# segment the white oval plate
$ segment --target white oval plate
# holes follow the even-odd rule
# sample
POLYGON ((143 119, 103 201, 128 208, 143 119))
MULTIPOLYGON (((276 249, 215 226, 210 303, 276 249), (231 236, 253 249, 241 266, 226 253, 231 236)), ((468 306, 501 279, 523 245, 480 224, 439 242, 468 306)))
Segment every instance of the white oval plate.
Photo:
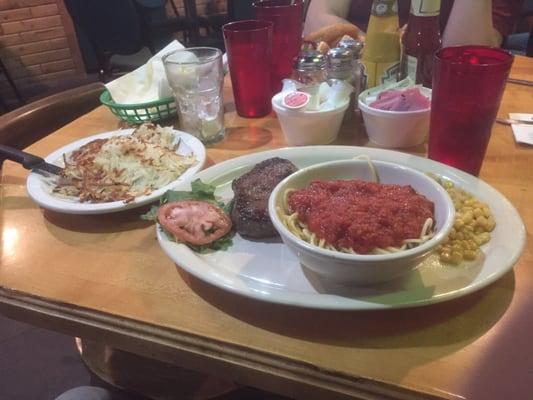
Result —
MULTIPOLYGON (((206 254, 195 253, 186 246, 170 241, 157 226, 157 236, 161 247, 170 258, 183 269, 202 280, 226 290, 259 300, 301 307, 344 310, 359 310, 401 308, 432 304, 456 298, 478 290, 493 282, 509 271, 517 261, 525 246, 525 228, 519 214, 506 198, 486 183, 461 171, 427 159, 394 151, 346 146, 309 146, 283 149, 252 154, 226 161, 200 172, 196 177, 217 186, 217 195, 227 200, 232 198, 231 181, 248 171, 258 162, 276 156, 291 160, 300 168, 325 161, 348 159, 360 154, 367 154, 373 159, 394 162, 412 167, 421 171, 434 173, 452 181, 489 205, 497 223, 490 242, 483 247, 484 258, 475 263, 458 266, 443 266, 434 255, 404 279, 369 287, 345 286, 326 282, 300 265, 296 256, 278 239, 251 241, 235 235, 233 246, 227 250, 206 254)), ((177 189, 190 191, 190 184, 182 184, 177 189)))
MULTIPOLYGON (((195 173, 202 169, 206 158, 206 151, 204 145, 195 137, 182 131, 174 130, 174 132, 181 141, 176 153, 184 155, 193 153, 198 162, 187 170, 176 180, 149 194, 137 197, 131 202, 118 201, 101 203, 84 203, 74 200, 57 197, 51 193, 53 186, 49 178, 34 172, 30 173, 27 180, 27 191, 30 197, 43 208, 67 214, 104 214, 134 208, 155 201, 168 190, 180 183, 189 181, 195 173)), ((130 135, 135 129, 123 129, 99 134, 78 140, 59 149, 47 156, 45 160, 50 163, 64 167, 63 154, 73 152, 85 144, 97 139, 104 139, 116 136, 130 135)))

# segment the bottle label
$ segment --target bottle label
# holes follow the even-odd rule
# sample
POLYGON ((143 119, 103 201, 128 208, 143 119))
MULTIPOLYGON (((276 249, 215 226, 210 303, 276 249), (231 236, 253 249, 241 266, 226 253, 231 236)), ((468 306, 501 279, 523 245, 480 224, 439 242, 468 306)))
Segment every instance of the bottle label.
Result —
POLYGON ((359 93, 370 87, 368 85, 369 77, 366 66, 362 61, 360 65, 361 67, 361 77, 360 88, 359 93))
POLYGON ((416 82, 416 74, 418 61, 416 57, 411 56, 407 55, 406 57, 407 61, 406 66, 407 76, 411 78, 412 80, 416 82))
POLYGON ((393 82, 397 82, 398 78, 399 71, 400 65, 399 61, 379 63, 364 61, 366 76, 367 74, 367 88, 371 88, 380 85, 384 83, 393 82))
POLYGON ((384 64, 378 65, 377 76, 380 79, 376 79, 378 85, 380 84, 397 82, 399 74, 400 69, 400 65, 399 61, 391 64, 384 64), (381 67, 381 72, 380 70, 381 67))
POLYGON ((374 16, 383 17, 393 16, 398 14, 398 7, 397 0, 374 0, 372 4, 371 14, 374 16))
POLYGON ((441 0, 411 0, 411 13, 416 16, 437 16, 440 12, 441 0))

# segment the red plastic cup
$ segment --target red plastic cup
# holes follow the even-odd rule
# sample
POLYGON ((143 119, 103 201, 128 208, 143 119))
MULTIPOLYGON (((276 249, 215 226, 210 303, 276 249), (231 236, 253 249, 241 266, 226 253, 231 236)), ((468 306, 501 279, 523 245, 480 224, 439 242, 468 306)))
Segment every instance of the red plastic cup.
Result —
POLYGON ((437 52, 434 59, 432 101, 431 109, 428 157, 432 159, 460 169, 476 176, 479 174, 490 137, 491 131, 500 103, 513 59, 512 54, 500 49, 481 46, 460 46, 444 48, 437 52))
POLYGON ((272 77, 272 93, 274 94, 280 91, 282 86, 282 79, 289 78, 292 73, 292 69, 293 59, 298 55, 302 39, 303 17, 303 0, 262 0, 253 3, 256 19, 270 21, 274 24, 273 29, 273 39, 272 52, 273 56, 272 77))
POLYGON ((223 32, 236 109, 239 115, 245 117, 261 117, 271 113, 271 69, 272 23, 267 21, 246 20, 225 24, 223 28, 223 32))

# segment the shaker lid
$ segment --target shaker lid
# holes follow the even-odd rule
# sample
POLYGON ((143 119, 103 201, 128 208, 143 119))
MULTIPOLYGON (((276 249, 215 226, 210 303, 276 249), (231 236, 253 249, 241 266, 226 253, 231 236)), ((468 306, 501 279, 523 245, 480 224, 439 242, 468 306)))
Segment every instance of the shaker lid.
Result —
POLYGON ((364 43, 356 39, 352 38, 348 36, 344 36, 340 41, 339 40, 338 47, 350 49, 353 53, 354 58, 360 58, 362 51, 364 47, 364 43))
POLYGON ((324 55, 319 52, 315 50, 305 50, 300 53, 295 59, 293 68, 297 71, 318 71, 322 70, 326 68, 326 59, 324 55))
POLYGON ((349 67, 353 58, 353 52, 347 48, 337 47, 329 50, 327 54, 327 63, 329 68, 338 68, 349 67))

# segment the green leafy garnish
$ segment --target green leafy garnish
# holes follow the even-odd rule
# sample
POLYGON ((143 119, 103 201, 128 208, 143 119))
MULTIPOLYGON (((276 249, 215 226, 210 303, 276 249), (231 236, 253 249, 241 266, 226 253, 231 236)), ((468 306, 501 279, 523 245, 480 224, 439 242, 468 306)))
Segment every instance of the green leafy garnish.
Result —
POLYGON ((216 187, 213 185, 205 183, 198 179, 191 183, 191 191, 167 191, 164 197, 166 198, 166 202, 178 201, 185 200, 193 200, 206 201, 214 203, 219 205, 224 203, 218 202, 214 194, 216 187))
POLYGON ((150 221, 155 222, 157 222, 157 214, 159 207, 160 206, 152 206, 148 212, 140 216, 141 219, 150 221))
POLYGON ((232 237, 234 236, 234 231, 230 231, 229 233, 215 241, 207 245, 198 246, 187 244, 193 251, 203 254, 212 252, 220 250, 226 250, 233 245, 232 237))
POLYGON ((202 182, 199 178, 191 183, 191 191, 179 191, 169 190, 163 194, 163 195, 160 199, 160 204, 156 206, 152 206, 148 213, 141 215, 141 219, 157 222, 157 212, 160 206, 166 203, 185 200, 193 200, 204 201, 212 203, 223 209, 228 215, 232 208, 228 209, 228 205, 232 205, 230 201, 227 205, 224 202, 218 201, 214 194, 216 186, 202 182))
MULTIPOLYGON (((231 201, 226 204, 215 197, 216 186, 202 182, 199 178, 191 183, 191 191, 180 191, 168 190, 160 199, 160 204, 156 206, 152 206, 150 210, 145 214, 141 215, 141 219, 158 222, 157 216, 159 207, 164 204, 177 201, 190 200, 202 201, 209 202, 219 207, 228 214, 230 214, 233 201, 231 201)), ((207 253, 219 250, 225 250, 233 244, 232 239, 234 232, 230 231, 228 234, 207 245, 198 246, 192 245, 188 243, 184 243, 194 251, 200 253, 207 253)), ((170 234, 161 227, 162 230, 171 241, 176 241, 173 235, 170 234)))

